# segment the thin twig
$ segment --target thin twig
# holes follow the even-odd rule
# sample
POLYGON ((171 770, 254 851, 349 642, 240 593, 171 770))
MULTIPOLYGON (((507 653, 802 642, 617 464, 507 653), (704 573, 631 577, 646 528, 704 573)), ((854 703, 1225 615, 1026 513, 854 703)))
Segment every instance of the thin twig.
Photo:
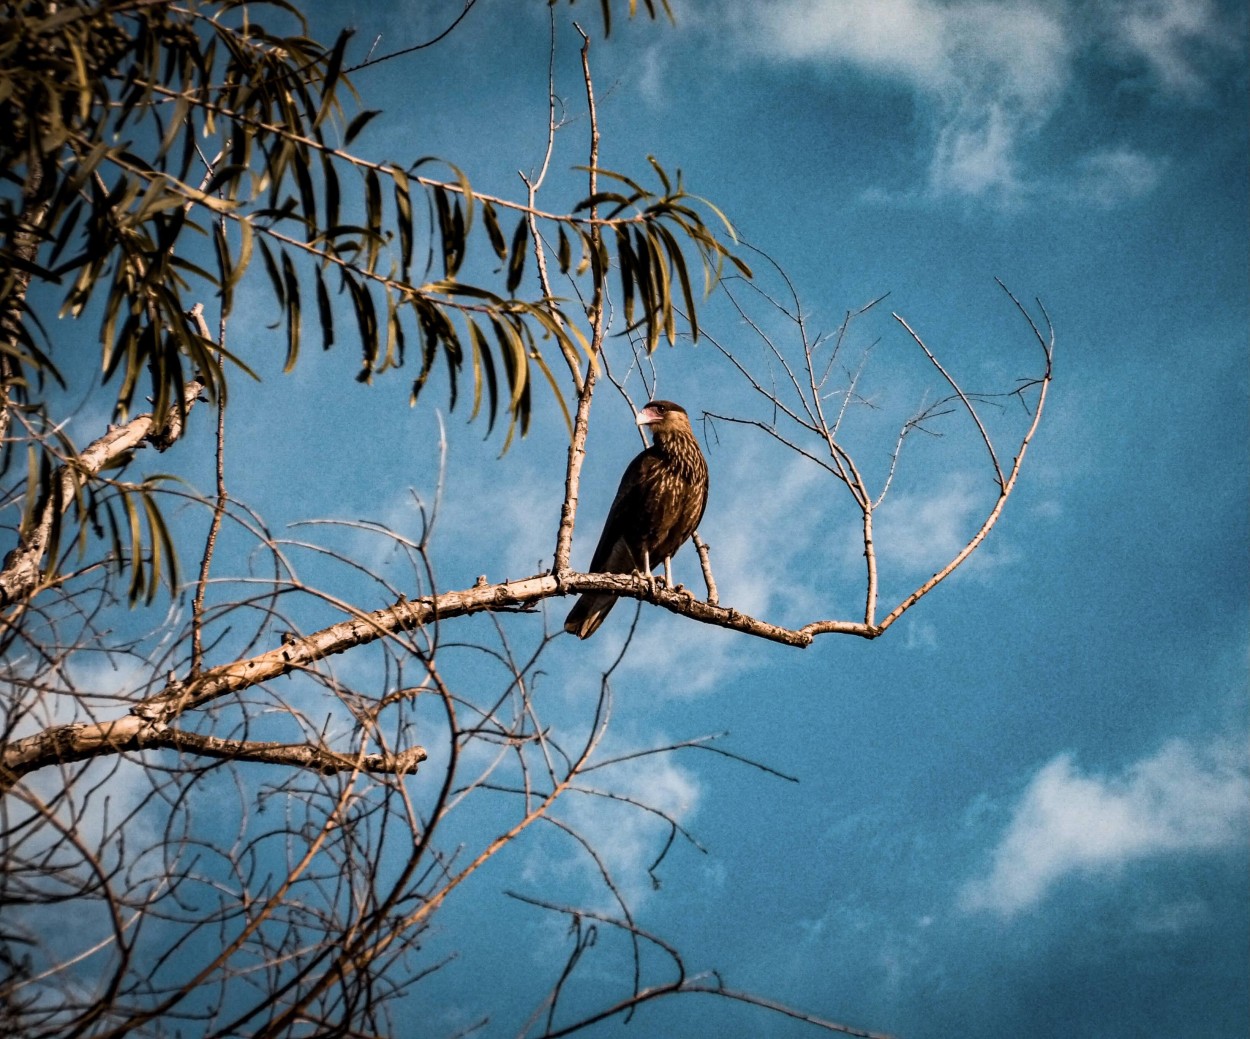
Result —
MULTIPOLYGON (((202 669, 203 661, 202 630, 205 595, 214 551, 228 500, 224 471, 225 418, 226 394, 217 393, 215 459, 216 498, 201 560, 195 593, 192 604, 190 677, 196 677, 202 669)), ((216 363, 220 369, 224 361, 224 350, 226 331, 226 319, 223 313, 219 323, 218 351, 216 355, 216 363)), ((208 340, 208 329, 202 313, 202 305, 197 304, 191 315, 197 322, 202 336, 208 340)))
POLYGON ((697 531, 691 536, 696 547, 707 589, 707 602, 712 605, 717 605, 719 601, 718 590, 712 572, 710 561, 709 547, 701 538, 697 531))
MULTIPOLYGON (((598 360, 602 354, 605 328, 603 272, 594 285, 592 298, 587 308, 587 315, 591 330, 590 356, 577 393, 578 401, 572 440, 569 447, 566 469, 565 491, 551 572, 558 577, 568 570, 580 490, 580 473, 585 458, 590 409, 598 368, 598 360)), ((599 128, 589 58, 590 38, 578 24, 574 24, 582 38, 581 59, 590 124, 588 165, 587 169, 589 197, 593 198, 598 190, 599 128)), ((601 246, 601 234, 596 221, 591 229, 592 246, 597 252, 601 246)), ((590 211, 591 220, 597 221, 598 206, 594 204, 590 211)))

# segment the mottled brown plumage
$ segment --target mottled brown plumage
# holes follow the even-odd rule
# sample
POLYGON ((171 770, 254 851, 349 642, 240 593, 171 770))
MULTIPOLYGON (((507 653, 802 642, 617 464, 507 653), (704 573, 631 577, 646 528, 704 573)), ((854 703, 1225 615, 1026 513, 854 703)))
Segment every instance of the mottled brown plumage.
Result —
MULTIPOLYGON (((592 573, 641 573, 651 576, 652 568, 667 561, 694 533, 702 517, 708 494, 707 466, 684 409, 671 401, 652 401, 637 416, 637 424, 649 426, 654 444, 634 458, 624 473, 588 571, 592 573)), ((564 629, 584 639, 594 633, 617 600, 610 593, 587 593, 580 597, 567 617, 564 629)))

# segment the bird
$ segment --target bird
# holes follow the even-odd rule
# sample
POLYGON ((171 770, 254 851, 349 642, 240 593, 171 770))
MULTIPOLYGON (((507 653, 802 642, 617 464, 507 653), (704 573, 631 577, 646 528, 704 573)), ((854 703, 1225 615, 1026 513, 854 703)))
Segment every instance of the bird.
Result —
MULTIPOLYGON (((651 400, 636 416, 637 425, 649 428, 653 444, 634 458, 626 468, 607 516, 588 573, 643 573, 654 583, 651 566, 662 561, 668 576, 671 557, 694 534, 705 510, 708 493, 708 468, 684 408, 670 400, 651 400)), ((618 598, 611 593, 587 592, 580 597, 565 621, 564 630, 586 640, 598 629, 618 598)))

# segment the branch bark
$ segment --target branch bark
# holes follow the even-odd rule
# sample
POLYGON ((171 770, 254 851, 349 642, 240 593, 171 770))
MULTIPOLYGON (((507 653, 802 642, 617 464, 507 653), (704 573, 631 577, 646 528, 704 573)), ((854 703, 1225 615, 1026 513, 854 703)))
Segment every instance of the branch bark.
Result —
MULTIPOLYGON (((76 499, 83 483, 144 444, 150 444, 163 452, 181 436, 185 419, 205 386, 205 381, 198 376, 185 383, 182 399, 159 422, 153 413, 142 414, 123 425, 113 428, 59 468, 51 480, 51 493, 46 495, 34 526, 23 533, 17 547, 6 556, 0 575, 0 608, 26 601, 39 591, 44 575, 44 562, 57 524, 76 499)), ((0 618, 0 632, 8 625, 7 619, 0 618)))
POLYGON ((545 574, 429 596, 413 601, 401 600, 382 610, 364 613, 254 656, 209 669, 185 683, 172 680, 162 691, 134 706, 128 716, 108 721, 52 727, 34 735, 0 745, 0 790, 30 772, 58 763, 153 746, 177 746, 195 751, 187 734, 169 737, 168 725, 181 714, 293 672, 313 669, 321 660, 408 630, 437 624, 448 619, 485 612, 527 611, 548 597, 607 590, 623 597, 648 601, 671 612, 789 646, 806 648, 818 634, 837 633, 872 639, 883 629, 857 622, 830 620, 816 622, 800 629, 788 629, 732 609, 693 599, 687 590, 654 589, 642 575, 566 573, 560 576, 545 574))
MULTIPOLYGON (((428 755, 423 747, 416 746, 397 753, 347 754, 311 744, 296 744, 228 739, 159 726, 130 724, 132 718, 123 718, 112 722, 68 725, 51 728, 20 742, 30 757, 64 763, 91 758, 102 752, 121 753, 152 749, 168 749, 203 757, 304 768, 327 774, 356 771, 374 774, 402 774, 415 771, 428 755)), ((5 749, 4 763, 0 765, 0 785, 7 785, 16 777, 8 767, 9 748, 5 749)))

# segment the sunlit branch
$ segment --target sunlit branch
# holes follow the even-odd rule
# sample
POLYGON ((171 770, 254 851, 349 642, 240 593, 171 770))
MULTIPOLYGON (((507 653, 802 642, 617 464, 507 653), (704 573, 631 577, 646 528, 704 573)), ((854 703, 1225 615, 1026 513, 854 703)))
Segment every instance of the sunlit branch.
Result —
MULTIPOLYGON (((557 97, 555 88, 556 24, 554 10, 549 10, 548 105, 548 116, 545 149, 538 173, 529 175, 519 171, 519 176, 526 188, 529 211, 527 218, 530 236, 535 253, 537 272, 542 297, 549 300, 557 298, 551 286, 544 240, 539 228, 539 222, 534 212, 537 208, 537 196, 546 178, 554 150, 557 127, 556 108, 557 97)), ((582 392, 581 359, 565 338, 560 338, 559 344, 577 395, 582 392)), ((553 318, 559 325, 563 321, 558 309, 553 307, 553 318)))
MULTIPOLYGON (((591 335, 585 372, 577 381, 577 406, 572 436, 567 455, 565 487, 551 573, 561 580, 568 569, 580 492, 580 474, 585 457, 591 405, 606 331, 603 281, 597 279, 587 311, 591 335)), ((594 199, 598 193, 598 159, 600 140, 592 76, 589 61, 590 37, 575 23, 583 42, 580 53, 589 117, 589 130, 587 175, 589 198, 594 199)), ((594 222, 590 233, 592 248, 598 251, 602 248, 601 226, 594 222)), ((598 206, 595 202, 590 209, 591 220, 597 219, 598 206)))
MULTIPOLYGON (((1035 383, 1038 394, 1030 425, 1021 440, 1011 468, 1004 480, 1000 471, 999 493, 992 509, 977 531, 951 561, 897 605, 878 627, 883 632, 906 611, 959 567, 983 541, 998 520, 1016 483, 1028 448, 1040 424, 1051 380, 1054 344, 1054 331, 1047 318, 1048 335, 1044 336, 1030 318, 1030 324, 1045 357, 1045 374, 1035 383)), ((1018 308, 1024 310, 1018 299, 1003 287, 1018 308)))
MULTIPOLYGON (((161 451, 166 449, 181 435, 184 418, 194 405, 205 385, 204 380, 198 376, 186 382, 182 397, 159 421, 152 413, 141 414, 122 426, 114 427, 60 467, 51 482, 52 493, 48 494, 35 525, 23 533, 18 546, 5 558, 0 575, 0 607, 10 606, 37 593, 42 580, 44 560, 64 513, 81 500, 82 488, 88 480, 146 443, 161 451)), ((0 632, 9 623, 0 615, 0 632)))
POLYGON ((710 562, 710 547, 702 539, 696 530, 692 538, 696 548, 704 578, 707 592, 707 602, 714 607, 719 604, 719 593, 713 575, 710 562))
POLYGON ((900 315, 894 314, 893 316, 905 329, 925 354, 928 359, 952 388, 976 425, 994 467, 996 479, 1001 489, 1004 485, 1004 476, 988 432, 968 397, 930 350, 920 337, 900 315))

